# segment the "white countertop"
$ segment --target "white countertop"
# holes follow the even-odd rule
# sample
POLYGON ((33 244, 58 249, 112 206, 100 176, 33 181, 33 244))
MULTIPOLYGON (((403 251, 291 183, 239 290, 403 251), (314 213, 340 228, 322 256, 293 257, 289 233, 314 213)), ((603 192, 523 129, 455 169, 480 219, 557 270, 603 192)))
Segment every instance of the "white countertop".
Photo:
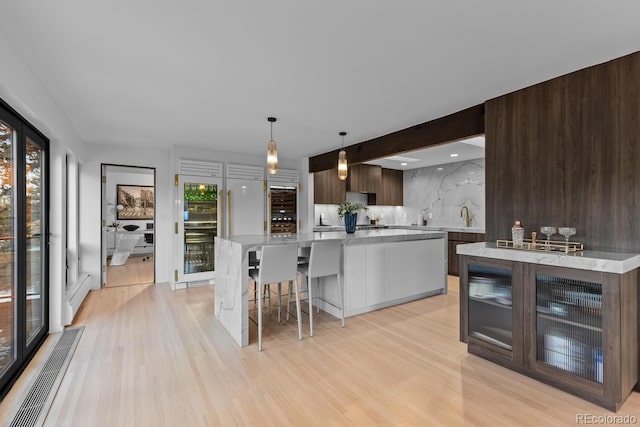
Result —
POLYGON ((432 231, 460 232, 475 233, 485 233, 485 228, 475 227, 470 227, 442 226, 434 226, 426 225, 428 226, 414 225, 389 225, 388 227, 392 228, 403 229, 410 229, 432 231))
POLYGON ((401 229, 376 229, 374 230, 358 230, 352 234, 348 234, 343 231, 328 231, 309 233, 303 233, 287 235, 235 235, 227 237, 216 237, 216 239, 228 240, 232 242, 241 244, 244 249, 249 249, 261 246, 267 244, 275 244, 296 243, 301 246, 310 246, 313 241, 340 241, 344 244, 363 244, 385 242, 393 242, 444 238, 448 235, 444 232, 401 229))
MULTIPOLYGON (((466 227, 444 226, 434 226, 426 225, 428 226, 414 225, 384 225, 389 229, 405 229, 412 230, 433 231, 456 232, 479 233, 485 233, 485 229, 478 227, 466 227)), ((325 230, 330 231, 339 231, 344 229, 344 226, 331 225, 333 226, 314 226, 314 231, 317 232, 325 230)), ((362 226, 366 226, 366 224, 357 224, 362 226)))
POLYGON ((132 231, 122 230, 115 231, 113 230, 107 230, 106 232, 109 234, 123 235, 132 234, 154 234, 154 229, 137 229, 132 231))
POLYGON ((522 250, 518 249, 498 248, 495 243, 482 242, 457 245, 457 254, 522 262, 603 272, 622 274, 640 267, 640 254, 593 251, 587 250, 570 254, 560 253, 522 250))

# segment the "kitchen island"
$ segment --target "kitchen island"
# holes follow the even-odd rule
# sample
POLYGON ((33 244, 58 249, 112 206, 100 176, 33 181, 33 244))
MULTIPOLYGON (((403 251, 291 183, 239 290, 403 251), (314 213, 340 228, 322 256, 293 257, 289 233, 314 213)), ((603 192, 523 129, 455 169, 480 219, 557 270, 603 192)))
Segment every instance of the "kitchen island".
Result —
MULTIPOLYGON (((337 231, 287 235, 241 235, 215 239, 215 315, 240 346, 247 346, 249 335, 249 277, 248 272, 250 251, 259 251, 263 245, 294 243, 303 248, 310 247, 313 241, 339 241, 342 246, 341 267, 346 317, 446 292, 447 250, 447 233, 412 230, 384 229, 379 230, 360 230, 353 234, 337 231)), ((336 276, 321 279, 322 283, 318 296, 339 305, 339 296, 336 276)), ((320 307, 334 315, 339 314, 331 305, 320 302, 320 307)))

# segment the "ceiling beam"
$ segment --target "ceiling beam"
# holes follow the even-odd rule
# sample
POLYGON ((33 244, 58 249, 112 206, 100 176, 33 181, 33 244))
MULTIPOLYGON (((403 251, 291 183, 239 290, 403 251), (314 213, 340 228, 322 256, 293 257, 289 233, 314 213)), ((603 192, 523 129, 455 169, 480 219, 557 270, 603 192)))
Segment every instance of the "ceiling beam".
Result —
MULTIPOLYGON (((484 104, 480 104, 452 114, 360 143, 345 147, 349 164, 354 164, 424 148, 448 142, 479 135, 484 133, 484 104)), ((339 149, 311 157, 309 161, 309 172, 317 172, 328 169, 335 168, 337 164, 339 149)))

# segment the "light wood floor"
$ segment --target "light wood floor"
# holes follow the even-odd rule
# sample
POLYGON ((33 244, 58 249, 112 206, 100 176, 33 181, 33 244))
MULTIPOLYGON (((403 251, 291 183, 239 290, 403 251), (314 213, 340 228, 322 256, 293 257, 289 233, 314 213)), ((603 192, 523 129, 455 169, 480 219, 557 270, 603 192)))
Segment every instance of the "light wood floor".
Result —
MULTIPOLYGON (((75 324, 87 326, 46 421, 46 426, 201 426, 370 425, 463 426, 541 426, 576 425, 576 414, 602 415, 611 413, 597 406, 466 353, 466 346, 458 341, 458 280, 450 277, 450 293, 346 319, 344 330, 337 319, 321 313, 314 335, 297 342, 295 321, 284 325, 266 321, 263 352, 257 352, 255 324, 251 324, 251 346, 239 349, 213 316, 213 287, 200 287, 172 292, 166 284, 106 288, 91 292, 82 307, 75 324)), ((5 419, 33 374, 56 342, 57 336, 49 338, 21 379, 0 406, 0 419, 5 419)), ((630 414, 640 419, 640 393, 633 393, 617 415, 630 414)))
POLYGON ((154 279, 154 259, 153 255, 133 255, 129 257, 124 265, 116 266, 109 266, 109 262, 107 262, 107 271, 105 287, 116 286, 121 286, 135 284, 153 283, 154 279))

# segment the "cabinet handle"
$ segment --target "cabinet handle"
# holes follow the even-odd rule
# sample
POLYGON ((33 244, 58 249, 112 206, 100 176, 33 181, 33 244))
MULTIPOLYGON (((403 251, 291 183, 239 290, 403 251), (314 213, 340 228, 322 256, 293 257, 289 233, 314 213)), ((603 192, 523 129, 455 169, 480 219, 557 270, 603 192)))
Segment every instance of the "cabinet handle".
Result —
POLYGON ((219 212, 220 214, 219 222, 218 223, 216 233, 220 232, 220 233, 224 234, 224 228, 219 224, 224 224, 224 212, 222 209, 218 209, 218 201, 220 208, 222 205, 223 191, 219 190, 218 195, 218 199, 216 202, 217 204, 216 208, 216 212, 219 212))
POLYGON ((231 236, 231 190, 228 190, 227 195, 227 213, 228 219, 227 217, 228 225, 228 236, 231 236))

